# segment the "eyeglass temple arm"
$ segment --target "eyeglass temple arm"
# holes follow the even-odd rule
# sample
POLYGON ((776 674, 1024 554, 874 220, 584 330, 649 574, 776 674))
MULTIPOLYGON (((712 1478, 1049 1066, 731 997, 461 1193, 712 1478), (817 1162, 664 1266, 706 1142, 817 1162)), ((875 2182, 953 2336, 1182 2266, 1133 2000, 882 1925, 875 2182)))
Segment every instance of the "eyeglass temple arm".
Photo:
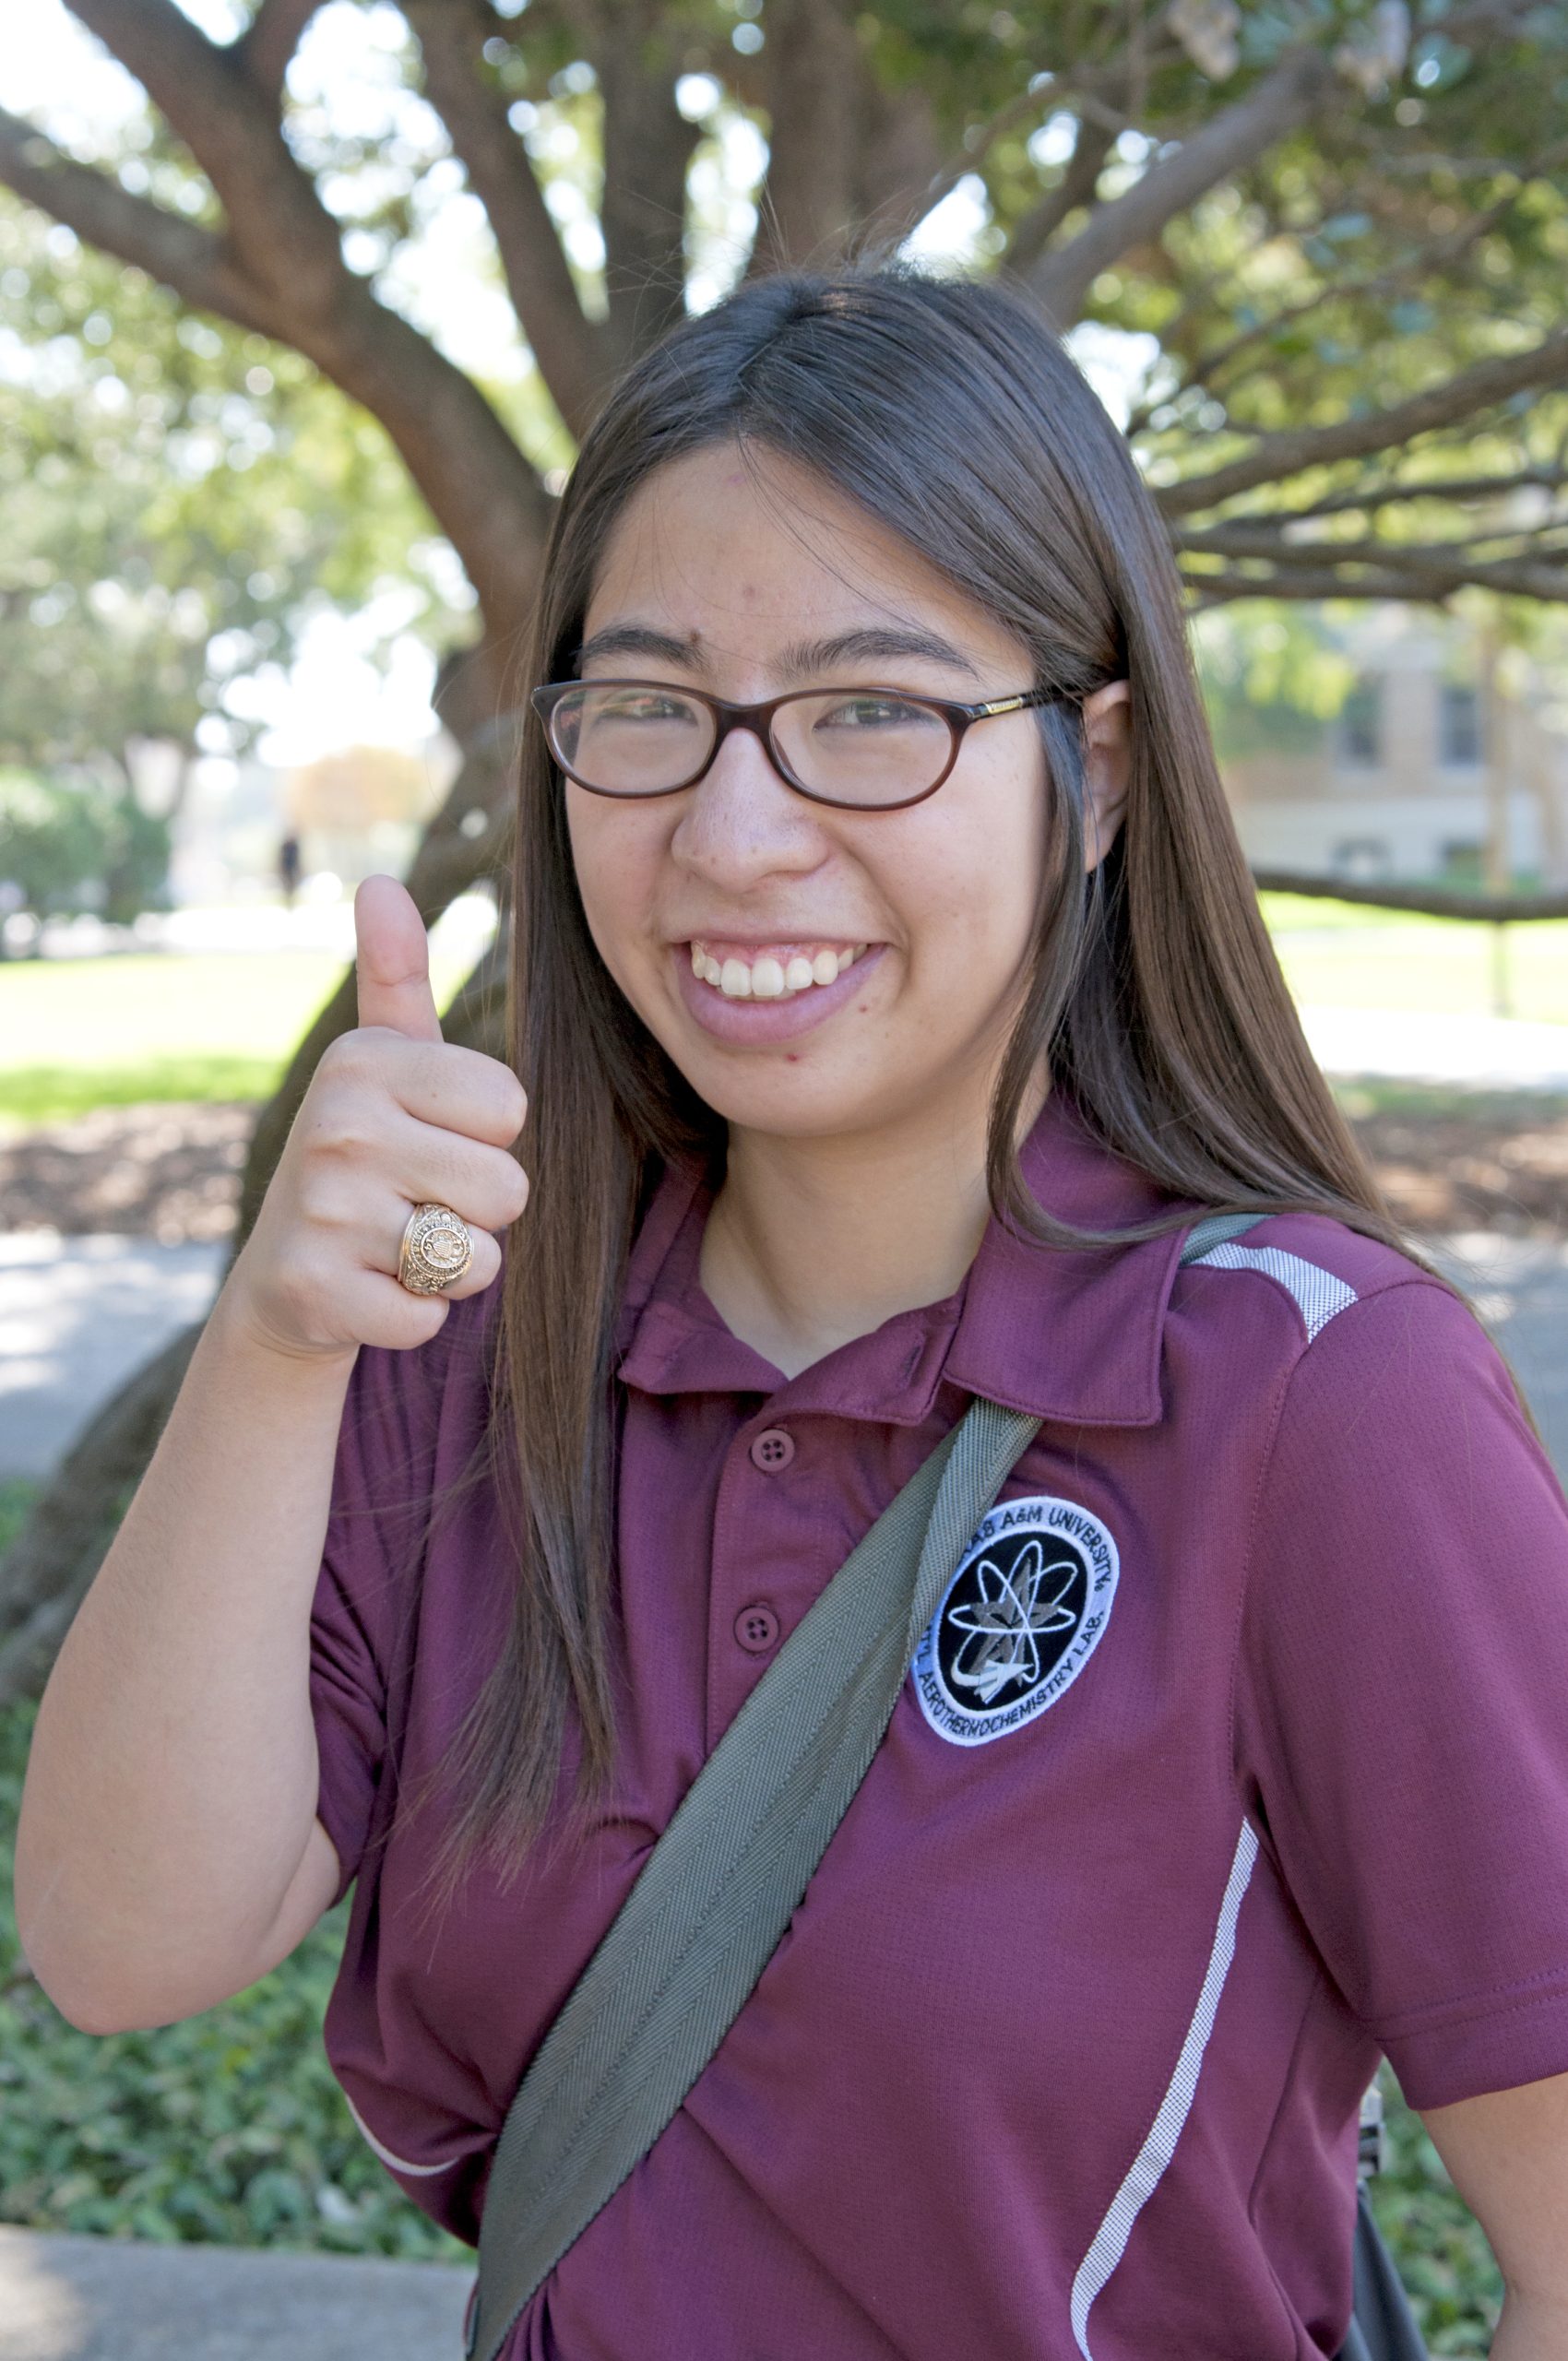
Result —
POLYGON ((1033 691, 977 704, 968 708, 974 718, 990 718, 1030 706, 1063 701, 1063 692, 1033 691))

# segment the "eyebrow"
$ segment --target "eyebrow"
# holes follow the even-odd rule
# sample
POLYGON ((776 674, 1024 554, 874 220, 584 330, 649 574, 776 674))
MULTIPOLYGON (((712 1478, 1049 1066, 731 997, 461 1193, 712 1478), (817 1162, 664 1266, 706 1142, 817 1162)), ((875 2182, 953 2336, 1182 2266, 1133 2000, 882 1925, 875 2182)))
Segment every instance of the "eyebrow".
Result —
MULTIPOLYGON (((978 669, 956 647, 933 633, 905 626, 865 626, 830 637, 797 641, 785 647, 775 659, 774 670, 781 681, 794 684, 846 662, 910 658, 937 664, 978 682, 978 669)), ((696 636, 683 638, 642 623, 628 623, 605 626, 584 643, 576 658, 579 670, 589 661, 611 657, 644 657, 689 670, 700 670, 704 659, 696 636)))

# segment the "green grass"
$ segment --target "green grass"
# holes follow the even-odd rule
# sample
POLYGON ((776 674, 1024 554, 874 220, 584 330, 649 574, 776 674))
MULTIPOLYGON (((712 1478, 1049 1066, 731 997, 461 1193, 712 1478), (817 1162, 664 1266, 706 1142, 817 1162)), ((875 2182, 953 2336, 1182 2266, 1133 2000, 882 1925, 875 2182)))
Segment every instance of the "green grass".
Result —
MULTIPOLYGON (((1470 921, 1434 919, 1302 897, 1265 896, 1262 907, 1290 988, 1301 1003, 1468 1015, 1491 1012, 1494 929, 1470 921)), ((1519 923, 1507 928, 1504 954, 1511 1014, 1530 1021, 1568 1024, 1568 920, 1519 923)))
MULTIPOLYGON (((293 950, 225 955, 125 955, 105 958, 26 961, 0 965, 0 1118, 23 1124, 62 1121, 98 1106, 169 1099, 255 1099, 268 1097, 295 1042, 339 979, 341 965, 328 953, 293 950)), ((1465 1014, 1491 1009, 1492 929, 1466 921, 1434 919, 1302 897, 1265 896, 1263 905, 1291 989, 1302 1003, 1465 1014)), ((1568 1024, 1568 920, 1510 927, 1506 948, 1512 1012, 1523 1019, 1568 1024)), ((462 979, 467 961, 438 954, 434 967, 437 1000, 444 1004, 462 979)))
MULTIPOLYGON (((256 1099, 270 1096, 291 1050, 344 973, 341 962, 328 953, 286 951, 219 955, 124 955, 101 958, 20 961, 0 964, 0 1116, 26 1124, 63 1121, 100 1105, 176 1099, 256 1099)), ((432 970, 438 1003, 443 1004, 464 979, 469 961, 436 955, 432 970)))

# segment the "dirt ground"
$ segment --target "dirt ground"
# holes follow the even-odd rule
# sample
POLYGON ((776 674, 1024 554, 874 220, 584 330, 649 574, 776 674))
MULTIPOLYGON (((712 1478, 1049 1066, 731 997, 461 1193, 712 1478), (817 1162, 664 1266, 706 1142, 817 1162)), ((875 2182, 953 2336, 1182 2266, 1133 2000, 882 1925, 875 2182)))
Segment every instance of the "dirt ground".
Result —
MULTIPOLYGON (((0 1229, 51 1228, 65 1232, 114 1231, 172 1241, 221 1240, 232 1232, 244 1160, 255 1109, 251 1104, 172 1103, 102 1109, 71 1122, 0 1136, 0 1229)), ((1343 1101, 1399 1218, 1410 1230, 1429 1234, 1483 1228, 1520 1234, 1568 1237, 1568 1102, 1523 1094, 1424 1090, 1415 1085, 1347 1086, 1343 1101)))
POLYGON ((115 1232, 155 1238, 165 1243, 224 1240, 233 1229, 242 1172, 257 1109, 250 1103, 192 1102, 101 1108, 69 1122, 0 1134, 0 1229, 53 1228, 63 1233, 115 1232))

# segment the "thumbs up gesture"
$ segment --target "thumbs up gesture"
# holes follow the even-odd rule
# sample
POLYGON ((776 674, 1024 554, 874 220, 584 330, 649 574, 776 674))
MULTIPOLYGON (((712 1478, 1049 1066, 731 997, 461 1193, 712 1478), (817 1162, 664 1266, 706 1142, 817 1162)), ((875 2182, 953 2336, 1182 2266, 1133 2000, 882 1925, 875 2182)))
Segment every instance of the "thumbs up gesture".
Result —
POLYGON ((450 1299, 475 1294, 493 1283, 502 1262, 496 1236, 522 1214, 529 1183, 512 1150, 526 1120, 527 1097, 511 1068, 473 1050, 444 1042, 431 986, 426 932, 411 896, 391 877, 374 876, 362 883, 355 898, 359 1025, 329 1044, 306 1091, 251 1235, 225 1287, 255 1335, 296 1357, 351 1355, 362 1343, 406 1348, 426 1341, 442 1327, 450 1299), (402 1236, 415 1204, 445 1204, 467 1222, 473 1238, 473 1259, 464 1277, 437 1295, 415 1295, 397 1276, 402 1236))

